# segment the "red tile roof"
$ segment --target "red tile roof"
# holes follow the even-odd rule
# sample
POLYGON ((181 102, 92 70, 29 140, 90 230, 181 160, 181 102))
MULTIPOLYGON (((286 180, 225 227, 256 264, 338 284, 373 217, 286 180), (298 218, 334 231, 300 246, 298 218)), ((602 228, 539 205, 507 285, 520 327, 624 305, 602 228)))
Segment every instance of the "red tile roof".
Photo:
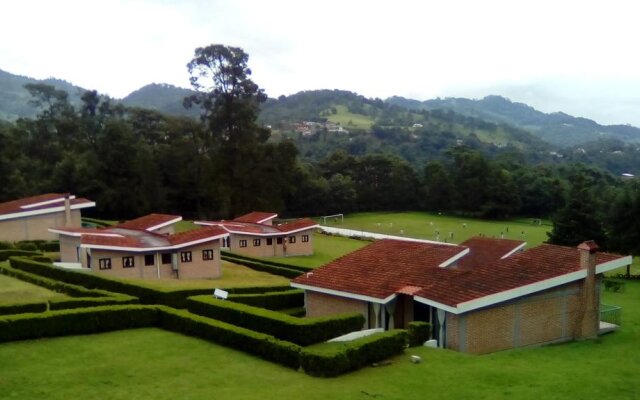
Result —
POLYGON ((172 245, 176 245, 183 244, 210 238, 218 238, 227 235, 226 231, 218 227, 201 227, 203 228, 196 229, 189 231, 173 234, 168 236, 169 241, 172 245))
POLYGON ((278 216, 278 213, 259 212, 255 211, 250 213, 249 213, 236 218, 232 221, 240 222, 255 223, 263 223, 270 219, 272 219, 278 216))
POLYGON ((517 240, 501 239, 478 237, 473 237, 459 245, 470 248, 470 253, 460 260, 456 268, 462 270, 469 270, 475 267, 495 262, 516 249, 523 246, 526 242, 517 240))
POLYGON ((284 233, 289 233, 301 230, 314 228, 320 225, 312 220, 308 218, 299 219, 294 221, 284 223, 276 226, 278 230, 284 233))
MULTIPOLYGON (((13 214, 23 213, 33 211, 42 211, 39 213, 46 213, 46 210, 54 208, 63 207, 65 194, 55 193, 44 194, 0 203, 0 216, 6 216, 8 217, 13 214)), ((76 198, 72 196, 70 203, 73 208, 82 208, 95 206, 95 203, 85 198, 76 198)))
MULTIPOLYGON (((579 251, 575 248, 544 244, 493 263, 476 267, 471 271, 463 275, 444 277, 444 279, 434 280, 431 285, 425 287, 416 295, 444 304, 452 306, 486 296, 528 285, 575 272, 581 269, 579 262, 579 251)), ((600 264, 618 259, 623 256, 599 252, 596 257, 596 263, 600 264)))
POLYGON ((231 221, 197 221, 194 223, 201 225, 218 226, 231 233, 240 234, 266 236, 280 236, 300 231, 314 228, 318 226, 316 222, 308 218, 304 218, 277 225, 273 225, 243 222, 239 222, 235 220, 231 221))
POLYGON ((182 217, 177 215, 159 214, 150 214, 148 215, 131 220, 115 225, 114 227, 129 229, 148 230, 152 228, 158 229, 160 227, 165 226, 170 224, 174 221, 177 222, 183 219, 182 217))
POLYGON ((461 253, 465 248, 458 246, 391 240, 386 239, 374 242, 367 246, 333 261, 307 274, 302 275, 294 279, 294 283, 351 293, 381 299, 387 298, 406 286, 423 287, 445 273, 456 275, 465 273, 458 271, 450 271, 439 267, 442 263, 461 253))

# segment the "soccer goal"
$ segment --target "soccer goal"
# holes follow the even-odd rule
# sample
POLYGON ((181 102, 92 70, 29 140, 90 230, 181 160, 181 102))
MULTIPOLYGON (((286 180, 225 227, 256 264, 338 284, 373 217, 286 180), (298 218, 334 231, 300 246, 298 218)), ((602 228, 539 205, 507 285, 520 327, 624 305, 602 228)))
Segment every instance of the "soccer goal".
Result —
POLYGON ((335 223, 337 223, 337 219, 340 218, 340 222, 343 223, 344 221, 344 215, 342 214, 333 214, 335 215, 322 216, 324 226, 325 225, 327 224, 327 219, 333 218, 335 223))

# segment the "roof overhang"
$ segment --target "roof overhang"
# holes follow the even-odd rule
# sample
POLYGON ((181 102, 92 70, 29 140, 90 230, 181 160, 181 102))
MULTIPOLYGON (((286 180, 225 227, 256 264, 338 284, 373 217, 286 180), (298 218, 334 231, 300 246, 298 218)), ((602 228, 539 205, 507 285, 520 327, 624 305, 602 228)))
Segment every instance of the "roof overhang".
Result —
POLYGON ((161 223, 145 229, 145 230, 149 231, 153 231, 176 223, 182 221, 182 216, 177 217, 177 218, 167 221, 161 223))
MULTIPOLYGON (((235 230, 224 223, 220 223, 203 221, 194 221, 194 224, 198 225, 207 226, 217 226, 225 230, 231 234, 251 236, 268 237, 285 236, 291 234, 313 229, 319 227, 319 223, 314 225, 300 228, 289 231, 265 232, 266 233, 256 232, 248 232, 239 230, 235 230)), ((277 226, 273 226, 274 230, 279 228, 277 226)))
MULTIPOLYGON (((65 206, 56 206, 58 207, 53 207, 41 209, 11 213, 0 215, 0 221, 5 220, 41 215, 65 211, 65 206)), ((82 203, 70 205, 70 209, 74 210, 92 207, 95 207, 96 203, 94 202, 85 202, 87 203, 82 203)))
POLYGON ((122 235, 113 233, 89 232, 77 232, 67 231, 60 229, 53 228, 49 228, 48 231, 54 233, 65 236, 78 237, 85 235, 97 236, 106 237, 125 237, 122 235))
POLYGON ((501 257, 501 259, 503 259, 507 258, 517 252, 521 250, 525 247, 527 243, 525 242, 523 242, 523 243, 513 249, 501 257))
POLYGON ((228 234, 223 234, 200 239, 184 243, 166 246, 144 247, 132 247, 108 245, 94 244, 81 244, 80 247, 83 248, 107 250, 137 252, 141 253, 148 252, 172 250, 180 249, 216 240, 228 236, 228 234))
MULTIPOLYGON (((42 206, 52 204, 64 202, 66 198, 64 197, 60 197, 58 198, 57 198, 40 202, 28 204, 26 205, 20 206, 21 209, 28 209, 42 206)), ((67 198, 70 200, 76 199, 76 195, 72 195, 67 198)))
POLYGON ((391 301, 397 297, 395 293, 383 299, 364 295, 347 292, 324 288, 292 282, 291 281, 290 285, 295 288, 327 294, 342 297, 363 301, 381 304, 385 304, 391 301))
POLYGON ((467 248, 466 248, 460 252, 452 257, 439 264, 438 267, 443 268, 445 268, 469 253, 471 249, 467 248))

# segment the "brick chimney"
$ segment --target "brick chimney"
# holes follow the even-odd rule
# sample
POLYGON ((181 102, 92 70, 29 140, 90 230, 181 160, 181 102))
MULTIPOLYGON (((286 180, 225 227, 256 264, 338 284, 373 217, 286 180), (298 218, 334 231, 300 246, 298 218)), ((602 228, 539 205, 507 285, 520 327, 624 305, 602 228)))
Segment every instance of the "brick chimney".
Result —
POLYGON ((581 289, 581 303, 578 309, 581 315, 577 316, 578 325, 576 327, 576 339, 597 337, 599 326, 599 293, 597 292, 596 277, 596 256, 599 246, 593 241, 586 241, 578 245, 580 265, 587 273, 581 289))
POLYGON ((65 221, 65 227, 71 227, 72 225, 71 210, 70 199, 70 195, 71 194, 67 193, 64 195, 65 221))

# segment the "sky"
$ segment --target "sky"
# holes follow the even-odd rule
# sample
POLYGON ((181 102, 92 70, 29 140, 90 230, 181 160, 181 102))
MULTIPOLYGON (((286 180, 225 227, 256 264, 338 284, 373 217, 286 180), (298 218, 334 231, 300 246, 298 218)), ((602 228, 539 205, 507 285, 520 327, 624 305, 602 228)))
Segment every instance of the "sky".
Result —
POLYGON ((248 54, 253 79, 271 98, 305 90, 336 89, 352 91, 367 97, 384 99, 394 95, 421 100, 439 97, 460 97, 479 98, 496 93, 546 112, 560 111, 606 124, 631 124, 640 127, 640 22, 640 1, 513 0, 509 1, 353 0, 294 1, 204 0, 138 0, 69 1, 3 0, 0 28, 0 70, 41 79, 54 77, 119 98, 149 83, 166 83, 189 88, 187 67, 196 48, 216 44, 242 47, 248 54))

